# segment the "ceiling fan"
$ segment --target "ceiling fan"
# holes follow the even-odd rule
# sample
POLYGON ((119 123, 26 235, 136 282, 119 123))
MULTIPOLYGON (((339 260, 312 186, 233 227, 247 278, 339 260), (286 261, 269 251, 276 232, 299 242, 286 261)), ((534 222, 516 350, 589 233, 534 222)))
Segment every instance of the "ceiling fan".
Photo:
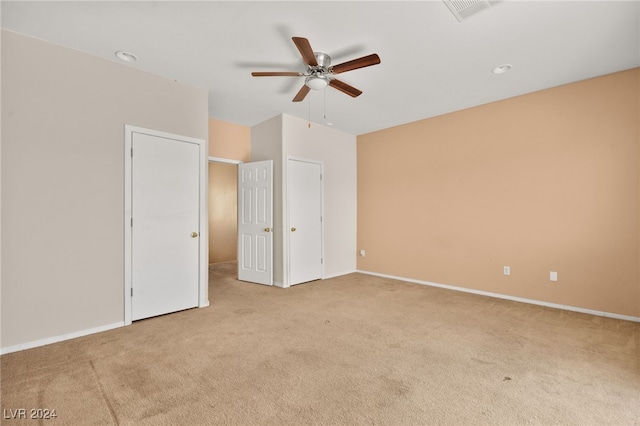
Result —
POLYGON ((298 49, 307 68, 306 72, 285 71, 279 72, 252 72, 252 76, 257 77, 287 76, 294 77, 305 77, 305 83, 293 99, 293 102, 299 102, 303 100, 311 89, 320 90, 326 87, 327 85, 345 93, 350 96, 355 97, 359 96, 363 92, 356 88, 335 78, 335 75, 345 72, 378 64, 382 61, 377 54, 373 54, 332 66, 331 65, 331 59, 328 54, 320 52, 314 52, 309 42, 306 38, 298 37, 292 37, 292 39, 298 49))

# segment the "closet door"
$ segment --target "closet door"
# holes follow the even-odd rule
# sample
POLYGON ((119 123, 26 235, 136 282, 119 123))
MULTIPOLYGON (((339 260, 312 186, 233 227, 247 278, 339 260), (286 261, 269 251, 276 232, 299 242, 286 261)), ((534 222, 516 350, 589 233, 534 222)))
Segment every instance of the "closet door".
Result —
POLYGON ((322 278, 323 260, 322 203, 322 163, 311 162, 289 159, 287 165, 287 192, 288 214, 288 250, 289 284, 293 285, 322 278))
POLYGON ((200 150, 197 144, 174 139, 134 132, 132 144, 132 184, 131 259, 132 269, 131 280, 132 320, 138 320, 198 306, 199 289, 200 231, 199 215, 200 211, 199 197, 200 187, 200 150))

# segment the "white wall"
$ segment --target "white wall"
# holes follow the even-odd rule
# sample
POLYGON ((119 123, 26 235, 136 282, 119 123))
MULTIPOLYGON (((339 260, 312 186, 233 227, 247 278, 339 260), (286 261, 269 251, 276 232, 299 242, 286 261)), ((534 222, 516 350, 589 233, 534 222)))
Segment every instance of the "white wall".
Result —
POLYGON ((124 125, 129 124, 207 140, 208 131, 208 105, 206 91, 136 70, 131 67, 2 30, 2 155, 1 162, 2 250, 1 349, 6 352, 121 325, 124 319, 123 277, 124 271, 124 125))
POLYGON ((286 252, 286 231, 283 224, 287 223, 286 214, 286 166, 287 157, 319 161, 324 163, 324 277, 327 278, 353 272, 356 268, 356 136, 313 122, 310 128, 307 121, 284 114, 271 119, 252 127, 252 161, 270 159, 274 161, 274 281, 280 285, 287 283, 286 252))
MULTIPOLYGON (((356 136, 323 125, 312 123, 310 128, 307 121, 284 114, 283 119, 283 151, 285 155, 305 159, 324 162, 324 174, 323 178, 324 190, 324 278, 355 272, 356 267, 356 233, 357 179, 356 136)), ((282 176, 286 186, 286 169, 282 176)), ((286 187, 283 202, 286 207, 286 187)))

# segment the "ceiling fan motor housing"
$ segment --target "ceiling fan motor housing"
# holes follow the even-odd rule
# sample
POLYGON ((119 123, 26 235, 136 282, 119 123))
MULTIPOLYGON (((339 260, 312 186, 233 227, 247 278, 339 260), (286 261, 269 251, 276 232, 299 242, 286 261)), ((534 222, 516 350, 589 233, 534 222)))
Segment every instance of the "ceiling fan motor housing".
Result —
POLYGON ((317 90, 322 90, 328 85, 329 81, 328 75, 329 71, 328 69, 331 62, 330 56, 321 52, 313 52, 318 65, 316 66, 309 66, 309 76, 305 78, 305 83, 310 89, 317 90))
POLYGON ((320 52, 314 52, 314 55, 318 64, 318 68, 323 68, 325 72, 330 66, 331 62, 331 57, 327 54, 320 52))

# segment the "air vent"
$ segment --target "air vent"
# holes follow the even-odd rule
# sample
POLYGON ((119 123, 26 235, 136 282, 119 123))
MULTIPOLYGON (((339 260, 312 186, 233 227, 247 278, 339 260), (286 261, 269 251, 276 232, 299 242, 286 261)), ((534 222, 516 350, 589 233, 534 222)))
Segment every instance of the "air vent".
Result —
POLYGON ((502 1, 503 0, 443 0, 447 6, 459 22, 460 22, 481 11, 489 8, 502 1))

